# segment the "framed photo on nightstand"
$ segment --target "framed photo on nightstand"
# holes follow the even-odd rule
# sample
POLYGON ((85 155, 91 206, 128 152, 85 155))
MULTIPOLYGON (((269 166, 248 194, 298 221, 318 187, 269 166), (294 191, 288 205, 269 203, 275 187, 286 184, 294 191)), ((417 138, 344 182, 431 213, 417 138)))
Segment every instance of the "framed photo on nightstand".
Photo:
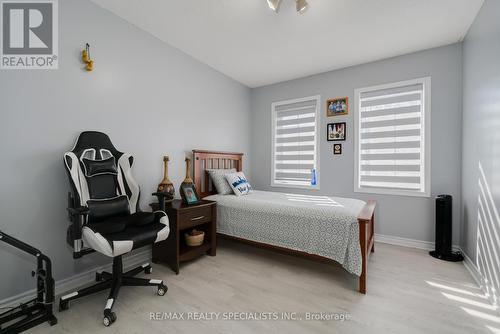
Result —
POLYGON ((193 184, 181 184, 180 191, 182 199, 184 203, 189 205, 196 204, 200 203, 200 199, 193 184))

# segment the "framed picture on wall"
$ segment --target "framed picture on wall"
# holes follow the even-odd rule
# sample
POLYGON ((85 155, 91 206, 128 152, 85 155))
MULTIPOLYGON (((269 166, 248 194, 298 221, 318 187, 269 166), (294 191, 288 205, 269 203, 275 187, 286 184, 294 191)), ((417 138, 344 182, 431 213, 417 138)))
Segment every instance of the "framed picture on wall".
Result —
POLYGON ((336 155, 341 155, 342 153, 342 144, 337 143, 333 145, 333 154, 336 155))
POLYGON ((344 122, 340 122, 338 123, 331 123, 327 124, 327 140, 330 141, 345 141, 346 139, 346 123, 344 122))
POLYGON ((348 113, 348 97, 343 97, 341 98, 329 99, 326 104, 327 110, 327 117, 345 115, 349 114, 348 113))

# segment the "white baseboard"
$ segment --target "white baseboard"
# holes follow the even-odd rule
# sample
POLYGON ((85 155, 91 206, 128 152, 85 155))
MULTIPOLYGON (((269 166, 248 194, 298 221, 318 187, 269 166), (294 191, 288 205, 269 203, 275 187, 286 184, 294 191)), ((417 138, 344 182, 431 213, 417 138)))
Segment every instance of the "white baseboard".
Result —
POLYGON ((467 254, 462 251, 462 253, 464 257, 464 265, 478 285, 482 288, 483 282, 482 276, 475 264, 470 258, 467 254))
MULTIPOLYGON (((376 234, 375 235, 375 241, 377 242, 394 245, 406 247, 426 250, 431 251, 429 250, 434 250, 435 244, 434 242, 425 241, 406 238, 376 234)), ((453 251, 457 251, 461 249, 457 244, 452 246, 453 251)))
POLYGON ((464 256, 464 266, 465 266, 481 289, 481 290, 488 299, 489 303, 495 307, 496 307, 496 311, 500 314, 500 305, 497 304, 500 300, 500 294, 498 293, 495 295, 490 292, 495 291, 494 287, 488 284, 481 273, 480 273, 479 269, 476 265, 464 251, 461 251, 464 256))
MULTIPOLYGON (((490 292, 495 290, 490 286, 488 286, 476 265, 462 249, 457 244, 451 247, 453 251, 460 251, 464 257, 463 265, 464 265, 487 298, 492 305, 497 308, 497 312, 500 312, 500 308, 497 304, 500 299, 500 295, 494 296, 490 292)), ((381 243, 426 250, 433 250, 436 243, 432 242, 411 239, 398 237, 375 234, 375 241, 381 243)))
MULTIPOLYGON (((101 271, 110 271, 112 267, 112 263, 108 265, 97 267, 67 278, 62 279, 55 282, 55 294, 60 295, 66 292, 79 289, 83 286, 93 282, 95 282, 95 273, 101 271)), ((31 290, 0 300, 0 307, 14 306, 32 299, 36 296, 36 288, 31 289, 31 290)), ((151 249, 149 248, 123 258, 123 265, 125 268, 151 261, 151 249)))

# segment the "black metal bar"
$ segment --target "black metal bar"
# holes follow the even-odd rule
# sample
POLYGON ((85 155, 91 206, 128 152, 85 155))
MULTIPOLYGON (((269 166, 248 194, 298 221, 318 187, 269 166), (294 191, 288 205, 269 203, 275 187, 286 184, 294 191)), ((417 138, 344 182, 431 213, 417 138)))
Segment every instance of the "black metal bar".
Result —
POLYGON ((31 328, 47 321, 52 325, 54 325, 57 323, 57 319, 52 315, 46 313, 43 308, 38 307, 38 309, 34 309, 32 313, 28 314, 23 314, 24 318, 20 321, 16 322, 1 330, 2 334, 9 334, 20 333, 31 328))
POLYGON ((124 273, 123 276, 134 276, 144 271, 145 269, 145 267, 141 266, 134 268, 124 273))
POLYGON ((10 322, 15 319, 19 317, 19 315, 26 314, 26 310, 28 310, 32 308, 37 303, 37 299, 36 298, 32 300, 31 300, 16 307, 1 314, 0 315, 0 325, 10 322))
POLYGON ((163 284, 163 280, 159 283, 155 281, 152 283, 150 279, 139 278, 135 277, 131 277, 127 276, 128 277, 123 277, 122 281, 122 285, 125 286, 159 286, 163 284))
POLYGON ((92 294, 106 290, 110 288, 112 284, 112 281, 106 280, 80 290, 75 294, 70 297, 64 299, 60 298, 62 302, 68 302, 72 300, 87 296, 92 294))
POLYGON ((23 250, 25 252, 30 254, 34 256, 37 256, 42 253, 37 249, 13 237, 4 233, 4 232, 0 231, 0 240, 5 242, 16 248, 23 250))
POLYGON ((1 231, 0 232, 0 240, 12 246, 36 257, 37 261, 37 269, 35 273, 37 282, 37 291, 36 298, 21 305, 0 315, 0 330, 2 333, 19 333, 46 321, 51 325, 55 325, 57 320, 53 313, 54 291, 54 280, 52 276, 52 267, 51 260, 39 250, 1 231), (15 322, 11 323, 8 327, 2 328, 1 324, 9 323, 17 319, 19 319, 15 322))

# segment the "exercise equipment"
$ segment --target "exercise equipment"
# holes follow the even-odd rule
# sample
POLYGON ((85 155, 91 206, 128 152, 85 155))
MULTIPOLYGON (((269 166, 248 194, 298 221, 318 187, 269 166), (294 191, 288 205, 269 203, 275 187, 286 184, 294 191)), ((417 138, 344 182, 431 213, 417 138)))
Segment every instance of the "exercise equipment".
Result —
POLYGON ((47 321, 52 326, 57 324, 57 318, 53 315, 54 292, 54 280, 52 276, 52 269, 51 260, 39 250, 1 231, 0 232, 0 240, 35 257, 37 261, 37 270, 32 272, 32 276, 37 278, 37 290, 36 297, 31 300, 0 314, 0 334, 8 334, 19 333, 29 329, 47 321))

